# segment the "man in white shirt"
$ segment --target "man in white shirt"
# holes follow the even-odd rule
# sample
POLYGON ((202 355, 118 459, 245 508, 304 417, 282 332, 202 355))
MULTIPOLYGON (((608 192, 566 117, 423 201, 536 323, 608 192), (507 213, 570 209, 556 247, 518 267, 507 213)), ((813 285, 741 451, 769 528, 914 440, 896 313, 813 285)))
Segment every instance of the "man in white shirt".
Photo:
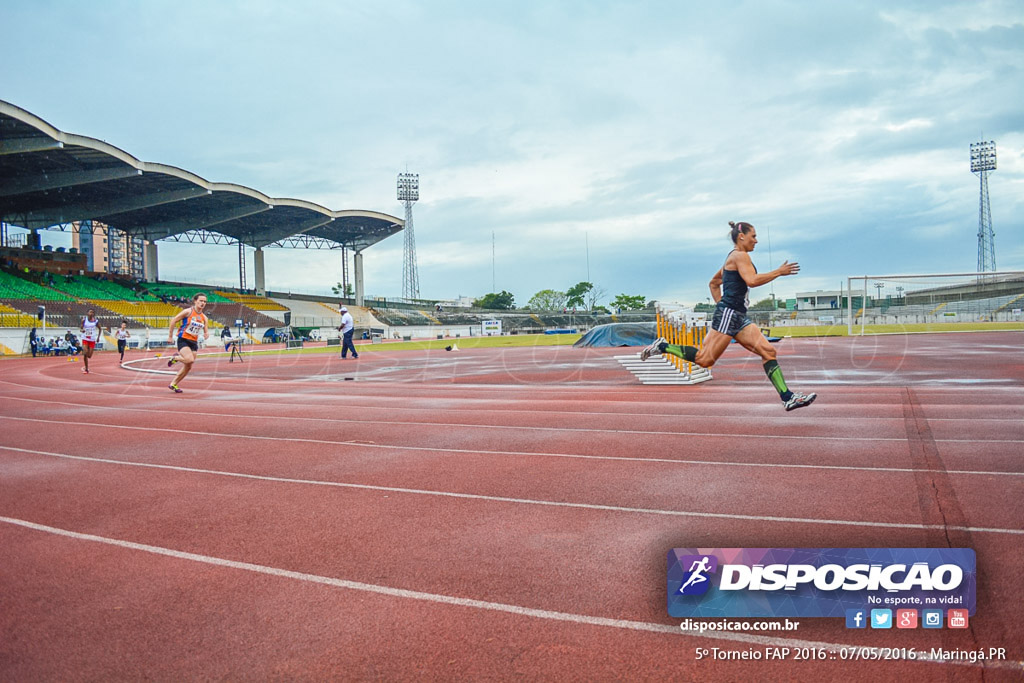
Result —
POLYGON ((339 310, 341 314, 341 325, 337 328, 342 334, 342 343, 341 358, 346 359, 348 350, 351 349, 353 358, 359 358, 353 343, 354 321, 346 306, 342 305, 339 310))

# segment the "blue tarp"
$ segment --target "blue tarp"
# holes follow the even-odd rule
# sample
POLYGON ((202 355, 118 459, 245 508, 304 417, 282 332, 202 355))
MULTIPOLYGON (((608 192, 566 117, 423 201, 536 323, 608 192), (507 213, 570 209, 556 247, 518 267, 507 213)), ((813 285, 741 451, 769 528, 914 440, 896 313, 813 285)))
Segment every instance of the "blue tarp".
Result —
POLYGON ((644 323, 614 323, 599 325, 588 332, 575 343, 573 347, 609 347, 632 346, 646 346, 654 341, 656 333, 656 323, 652 321, 644 323))

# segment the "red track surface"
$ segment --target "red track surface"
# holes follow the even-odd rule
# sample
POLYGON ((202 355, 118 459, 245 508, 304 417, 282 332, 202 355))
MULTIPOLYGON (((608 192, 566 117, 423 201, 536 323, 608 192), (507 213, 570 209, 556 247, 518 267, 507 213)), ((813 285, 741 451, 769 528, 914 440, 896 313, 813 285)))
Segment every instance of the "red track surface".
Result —
MULTIPOLYGON (((0 680, 147 678, 546 679, 560 680, 818 678, 1019 680, 1024 670, 1024 622, 1018 589, 1024 582, 1024 334, 980 333, 784 341, 777 348, 790 386, 820 393, 812 407, 786 414, 754 358, 735 347, 714 370, 715 381, 693 387, 642 387, 613 358, 624 350, 551 347, 426 352, 366 351, 357 362, 329 355, 249 356, 244 364, 202 357, 176 397, 166 389, 168 376, 119 368, 112 353, 96 355, 90 376, 62 359, 19 359, 0 362, 0 680), (671 547, 948 547, 978 551, 978 610, 968 631, 853 631, 837 619, 802 619, 797 633, 689 635, 665 611, 665 555, 671 547), (695 661, 696 647, 739 651, 787 644, 836 649, 844 645, 960 649, 1006 647, 1007 661, 982 663, 797 661, 775 662, 695 661)), ((161 358, 132 364, 138 369, 167 370, 161 358)))

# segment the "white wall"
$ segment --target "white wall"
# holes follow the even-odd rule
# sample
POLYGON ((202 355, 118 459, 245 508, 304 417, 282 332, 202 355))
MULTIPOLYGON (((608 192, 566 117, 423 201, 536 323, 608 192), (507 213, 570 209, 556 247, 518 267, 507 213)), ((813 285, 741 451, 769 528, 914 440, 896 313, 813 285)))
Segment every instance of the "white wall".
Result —
POLYGON ((386 339, 394 339, 409 336, 415 339, 436 339, 437 335, 442 335, 446 337, 453 337, 458 336, 462 337, 481 336, 480 325, 476 325, 418 326, 392 326, 387 329, 386 339))
POLYGON ((28 340, 29 329, 21 328, 0 328, 0 355, 11 353, 18 354, 30 352, 28 340))

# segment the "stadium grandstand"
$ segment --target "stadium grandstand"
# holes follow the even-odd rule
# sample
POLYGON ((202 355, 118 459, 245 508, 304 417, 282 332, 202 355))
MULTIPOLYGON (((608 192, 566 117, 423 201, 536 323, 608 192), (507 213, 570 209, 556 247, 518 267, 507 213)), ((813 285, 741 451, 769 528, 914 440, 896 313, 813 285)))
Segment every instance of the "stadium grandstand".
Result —
POLYGON ((259 311, 266 311, 285 312, 291 309, 278 303, 268 298, 256 295, 231 292, 231 291, 218 290, 212 293, 230 301, 244 305, 251 309, 259 311))
POLYGON ((436 312, 432 302, 392 302, 363 299, 362 251, 402 229, 405 221, 383 213, 357 210, 332 211, 309 201, 271 198, 251 188, 225 183, 212 183, 184 169, 142 161, 104 141, 60 131, 39 117, 12 104, 0 100, 0 185, 0 259, 4 268, 0 281, 0 325, 25 329, 45 307, 45 324, 75 329, 86 310, 93 307, 105 327, 127 320, 135 338, 149 330, 162 328, 200 290, 208 295, 207 313, 215 326, 243 326, 252 337, 262 340, 263 332, 288 326, 324 337, 336 336, 340 318, 338 303, 344 300, 355 319, 358 333, 395 337, 479 334, 483 321, 503 316, 505 333, 519 333, 579 325, 572 316, 560 318, 549 313, 436 312), (262 249, 275 247, 340 249, 343 281, 347 285, 348 252, 354 261, 354 298, 338 299, 267 292, 262 249), (240 287, 236 289, 197 283, 168 282, 159 280, 158 241, 234 244, 255 249, 255 289, 246 288, 244 259, 240 258, 240 287), (114 271, 115 254, 99 255, 106 242, 132 252, 143 251, 145 267, 127 272, 114 271), (70 251, 43 244, 44 231, 70 231, 76 239, 70 251))
MULTIPOLYGON (((347 257, 352 252, 356 303, 362 303, 363 281, 362 251, 403 229, 403 220, 380 212, 360 210, 331 210, 306 200, 274 198, 238 184, 210 182, 189 171, 163 164, 144 162, 103 141, 58 130, 44 120, 8 102, 0 102, 0 249, 9 249, 9 227, 27 230, 26 253, 16 254, 26 268, 62 274, 80 275, 97 272, 103 263, 113 268, 114 256, 89 260, 83 253, 56 254, 42 242, 42 230, 71 231, 76 238, 105 234, 119 248, 144 251, 143 279, 154 284, 159 281, 158 242, 164 240, 238 245, 242 257, 245 247, 255 248, 255 295, 266 295, 264 248, 309 248, 341 250, 343 279, 347 281, 347 257)), ((239 258, 240 294, 245 294, 245 260, 239 258)), ((95 240, 79 240, 80 248, 93 250, 95 240)), ((4 262, 13 260, 10 253, 4 253, 4 262)))

